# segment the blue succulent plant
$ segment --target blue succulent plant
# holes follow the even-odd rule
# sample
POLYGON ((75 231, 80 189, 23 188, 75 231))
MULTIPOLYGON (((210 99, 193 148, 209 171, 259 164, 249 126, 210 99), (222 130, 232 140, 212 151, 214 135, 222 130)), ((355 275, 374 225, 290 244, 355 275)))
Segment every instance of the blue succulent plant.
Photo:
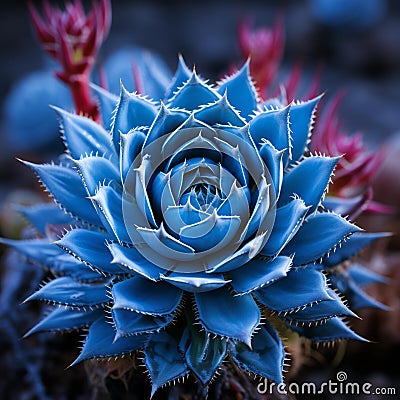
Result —
POLYGON ((323 270, 337 266, 374 239, 337 213, 327 210, 323 205, 324 196, 338 159, 310 153, 307 147, 319 98, 282 107, 264 105, 258 98, 246 63, 241 70, 213 86, 189 69, 180 57, 177 71, 163 97, 152 99, 127 91, 122 85, 119 97, 93 85, 101 106, 105 128, 86 118, 57 108, 68 156, 62 163, 39 165, 28 162, 57 204, 46 204, 23 210, 26 216, 43 236, 35 240, 3 241, 19 250, 32 260, 50 269, 55 277, 26 300, 39 300, 59 306, 27 333, 88 329, 81 352, 74 364, 87 359, 118 356, 143 350, 153 392, 168 383, 192 373, 206 389, 223 361, 229 358, 245 370, 276 382, 281 382, 285 356, 284 344, 279 334, 281 327, 289 327, 314 341, 325 342, 346 339, 362 339, 348 327, 344 318, 355 316, 331 286, 323 270))

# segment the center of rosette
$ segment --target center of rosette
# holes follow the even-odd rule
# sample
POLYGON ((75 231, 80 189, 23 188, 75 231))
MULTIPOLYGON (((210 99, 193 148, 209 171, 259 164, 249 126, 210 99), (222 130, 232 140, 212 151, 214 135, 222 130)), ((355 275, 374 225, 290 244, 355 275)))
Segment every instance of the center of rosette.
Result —
POLYGON ((210 270, 238 251, 249 239, 262 238, 264 242, 272 224, 270 211, 274 208, 274 194, 270 189, 270 176, 265 166, 252 145, 233 133, 203 127, 177 130, 146 145, 134 161, 124 183, 123 215, 127 230, 134 246, 145 258, 154 264, 169 271, 192 273, 210 270))

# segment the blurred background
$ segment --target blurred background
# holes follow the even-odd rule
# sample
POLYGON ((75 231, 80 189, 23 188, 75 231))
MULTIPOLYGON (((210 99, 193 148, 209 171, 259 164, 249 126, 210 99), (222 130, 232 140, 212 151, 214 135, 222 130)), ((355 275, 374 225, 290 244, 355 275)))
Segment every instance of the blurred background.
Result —
MULTIPOLYGON (((172 71, 176 68, 178 54, 182 53, 189 66, 195 65, 199 73, 213 82, 244 62, 238 42, 238 29, 241 21, 248 20, 254 28, 272 27, 278 15, 282 16, 284 27, 284 47, 283 60, 275 83, 286 82, 296 63, 301 63, 303 71, 300 86, 308 89, 317 71, 321 71, 319 87, 328 99, 344 88, 345 96, 339 110, 341 124, 348 133, 362 132, 367 146, 372 152, 384 149, 385 159, 375 180, 375 199, 396 208, 400 205, 400 2, 393 0, 352 0, 208 1, 130 1, 116 0, 112 2, 112 29, 98 56, 98 65, 104 64, 115 50, 129 46, 140 46, 158 53, 172 71)), ((63 151, 54 114, 42 100, 53 90, 51 99, 68 107, 71 103, 67 89, 52 81, 50 70, 54 66, 44 54, 33 33, 26 2, 13 1, 1 6, 0 21, 0 227, 2 236, 17 237, 24 223, 13 210, 11 203, 35 203, 44 197, 29 170, 16 161, 17 157, 37 162, 50 160, 63 151), (28 78, 36 93, 31 96, 25 92, 28 78)), ((41 279, 41 275, 29 265, 23 270, 25 282, 15 271, 2 267, 1 313, 5 314, 25 312, 25 321, 13 319, 0 325, 6 334, 0 334, 0 345, 4 348, 3 369, 9 370, 1 379, 0 393, 7 393, 9 398, 31 398, 33 389, 47 398, 79 398, 72 387, 66 388, 67 382, 81 385, 82 398, 87 398, 87 384, 78 367, 64 372, 67 363, 59 354, 61 349, 73 349, 75 337, 61 340, 56 337, 18 340, 37 318, 39 311, 32 306, 17 306, 41 279), (63 389, 54 387, 54 380, 64 380, 63 389), (10 279, 15 279, 13 292, 3 289, 10 284, 10 279), (43 393, 50 383, 51 395, 43 393), (19 384, 18 397, 11 395, 19 384), (40 348, 46 348, 47 354, 40 354, 40 348), (31 367, 39 359, 41 364, 31 367)), ((294 379, 317 382, 326 380, 340 370, 344 370, 353 381, 372 381, 381 386, 396 386, 400 394, 400 274, 399 239, 397 234, 374 253, 365 255, 372 269, 392 278, 392 285, 372 288, 375 297, 392 307, 392 311, 377 311, 360 313, 364 320, 353 324, 359 332, 376 343, 350 343, 344 356, 341 347, 326 352, 316 359, 311 352, 294 379)), ((386 230, 400 233, 398 211, 391 215, 362 217, 361 225, 373 231, 386 230)), ((3 264, 22 266, 23 261, 14 255, 3 255, 3 264)), ((34 5, 41 6, 41 1, 33 1, 34 5)), ((50 1, 62 6, 64 2, 50 1)), ((371 400, 381 397, 367 396, 371 400)))

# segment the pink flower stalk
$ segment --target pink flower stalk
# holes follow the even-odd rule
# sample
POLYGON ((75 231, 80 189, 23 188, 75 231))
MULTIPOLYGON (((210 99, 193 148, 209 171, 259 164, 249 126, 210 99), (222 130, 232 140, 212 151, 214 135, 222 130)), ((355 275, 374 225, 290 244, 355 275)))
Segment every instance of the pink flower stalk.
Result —
POLYGON ((252 29, 248 21, 242 21, 239 27, 238 38, 241 52, 244 58, 250 58, 250 72, 256 83, 262 97, 265 97, 270 84, 275 78, 283 55, 284 43, 284 29, 282 16, 278 16, 271 30, 265 27, 257 29, 252 29))
POLYGON ((368 151, 363 141, 363 137, 361 133, 357 133, 353 135, 349 135, 343 131, 337 116, 337 111, 345 94, 342 92, 336 95, 331 102, 326 105, 326 108, 318 120, 310 147, 314 151, 323 153, 333 156, 342 156, 336 168, 332 184, 329 191, 329 195, 345 198, 359 198, 359 202, 356 204, 351 216, 353 219, 363 212, 389 213, 393 211, 391 208, 372 201, 373 194, 372 189, 372 182, 383 160, 383 152, 379 151, 372 153, 368 151))
POLYGON ((284 85, 287 102, 288 104, 293 101, 300 98, 304 100, 308 100, 314 98, 320 94, 320 82, 322 70, 322 65, 318 66, 316 72, 309 88, 305 96, 301 94, 299 89, 303 71, 302 70, 302 63, 298 62, 293 68, 284 85))
POLYGON ((91 97, 89 82, 96 55, 100 47, 108 34, 111 22, 111 6, 109 0, 100 0, 98 4, 94 3, 92 10, 86 15, 80 0, 76 0, 72 3, 66 4, 64 11, 50 5, 47 0, 43 0, 43 18, 37 11, 33 5, 29 2, 29 8, 34 28, 44 50, 60 64, 62 70, 56 71, 56 76, 70 87, 77 113, 88 116, 97 121, 99 120, 99 112, 97 104, 91 97))

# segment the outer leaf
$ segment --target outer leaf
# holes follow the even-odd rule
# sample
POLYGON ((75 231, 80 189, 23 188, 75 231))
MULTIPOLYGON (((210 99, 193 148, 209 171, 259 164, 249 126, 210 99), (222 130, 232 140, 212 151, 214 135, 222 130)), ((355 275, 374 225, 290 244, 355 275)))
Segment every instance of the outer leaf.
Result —
POLYGON ((56 242, 56 244, 90 267, 108 274, 121 274, 127 272, 120 267, 112 263, 112 257, 107 247, 107 240, 110 240, 110 236, 100 232, 91 231, 83 229, 73 229, 56 242))
POLYGON ((260 289, 255 292, 256 297, 261 303, 274 310, 281 312, 291 311, 309 304, 325 300, 332 299, 329 295, 325 276, 321 272, 308 268, 300 268, 296 269, 292 269, 288 274, 286 278, 281 279, 269 286, 260 289))
POLYGON ((54 225, 58 225, 71 224, 75 222, 73 219, 60 209, 60 207, 53 203, 44 203, 31 206, 27 207, 23 206, 15 206, 15 209, 26 217, 30 222, 41 234, 46 235, 46 226, 49 224, 54 225))
POLYGON ((322 95, 308 101, 295 104, 291 106, 289 119, 291 124, 292 138, 292 143, 293 147, 292 152, 292 161, 297 161, 305 152, 307 143, 310 137, 315 113, 317 105, 322 96, 322 95))
POLYGON ((287 320, 293 321, 294 323, 298 322, 303 323, 317 323, 315 322, 338 316, 343 316, 358 317, 350 309, 345 306, 337 294, 333 290, 328 290, 328 293, 333 300, 325 300, 308 306, 293 313, 288 314, 285 318, 287 320))
POLYGON ((24 255, 30 260, 34 262, 38 263, 47 267, 51 267, 53 262, 54 258, 63 254, 63 252, 53 244, 49 243, 48 239, 38 239, 20 240, 16 240, 0 238, 0 243, 7 245, 12 247, 24 255))
POLYGON ((278 383, 282 383, 282 372, 285 353, 282 342, 274 328, 267 322, 266 322, 254 336, 252 343, 252 350, 239 343, 232 345, 230 352, 233 358, 238 365, 255 374, 271 380, 278 383))
POLYGON ((295 195, 297 195, 304 200, 305 204, 312 207, 312 211, 316 209, 321 202, 322 198, 328 187, 332 173, 339 160, 339 157, 334 158, 318 156, 312 156, 304 159, 301 163, 296 166, 288 173, 284 175, 279 204, 282 205, 289 201, 295 195))
POLYGON ((119 356, 124 354, 131 353, 143 346, 147 338, 147 335, 140 335, 117 339, 119 340, 114 341, 115 337, 115 332, 112 326, 107 322, 103 316, 95 321, 90 327, 82 350, 79 356, 71 365, 74 365, 86 359, 119 356))
POLYGON ((281 256, 271 260, 265 260, 261 258, 256 258, 250 261, 242 267, 235 270, 231 271, 230 275, 232 279, 232 288, 241 295, 271 284, 277 280, 286 276, 290 268, 292 261, 290 257, 281 256))
POLYGON ((273 256, 279 254, 281 251, 297 232, 303 222, 306 215, 309 209, 301 199, 294 199, 288 204, 277 209, 274 225, 270 236, 264 247, 259 254, 266 256, 273 256))
POLYGON ((150 375, 152 386, 151 397, 161 387, 167 384, 168 382, 173 381, 188 374, 189 371, 184 361, 183 356, 179 353, 178 344, 172 336, 164 332, 159 333, 151 336, 144 349, 145 357, 145 362, 150 375))
POLYGON ((213 340, 210 336, 203 332, 198 332, 193 329, 191 331, 191 340, 185 355, 186 361, 189 367, 195 374, 204 386, 208 385, 208 384, 213 377, 218 368, 224 359, 226 354, 227 345, 226 341, 219 338, 213 340))
POLYGON ((224 124, 236 126, 245 126, 245 121, 239 114, 232 106, 229 102, 227 97, 227 93, 225 92, 224 96, 220 99, 210 104, 206 105, 195 112, 195 117, 211 126, 217 124, 224 124))
POLYGON ((361 195, 349 198, 344 198, 332 196, 325 197, 322 203, 325 208, 336 213, 341 215, 346 216, 353 214, 354 210, 360 210, 363 206, 365 204, 366 200, 365 196, 361 195))
POLYGON ((113 309, 125 309, 134 311, 145 314, 154 315, 163 315, 173 313, 180 303, 182 296, 182 291, 169 284, 162 282, 153 282, 135 275, 135 277, 125 280, 115 284, 112 289, 112 293, 114 300, 114 304, 113 309))
POLYGON ((355 339, 363 341, 367 340, 358 335, 354 332, 345 324, 341 318, 336 317, 330 319, 325 323, 317 326, 311 327, 297 327, 291 326, 291 329, 298 333, 301 336, 308 338, 314 342, 329 342, 338 340, 351 339, 355 339))
POLYGON ((115 151, 112 146, 110 137, 107 131, 98 124, 89 118, 70 113, 56 107, 53 107, 57 112, 60 118, 65 142, 69 152, 74 159, 79 159, 84 154, 98 153, 102 155, 115 156, 115 151))
POLYGON ((238 110, 244 118, 249 119, 250 115, 257 110, 257 101, 258 99, 257 92, 251 79, 250 74, 249 62, 248 60, 239 71, 219 84, 218 90, 220 94, 227 92, 229 102, 238 110))
POLYGON ((91 156, 89 157, 85 157, 78 160, 74 160, 75 166, 90 197, 93 196, 101 184, 108 183, 112 181, 120 182, 119 172, 115 165, 111 161, 104 157, 91 156))
POLYGON ((55 275, 65 275, 70 277, 79 282, 85 283, 98 282, 104 280, 104 276, 99 272, 94 271, 87 265, 73 257, 72 255, 64 253, 64 254, 58 256, 53 259, 51 264, 50 269, 55 275))
POLYGON ((290 106, 274 111, 266 111, 257 115, 257 116, 250 121, 250 134, 257 147, 261 146, 262 138, 268 141, 279 151, 286 150, 283 160, 285 166, 290 154, 290 143, 289 116, 290 106))
POLYGON ((387 311, 391 309, 387 306, 374 299, 362 290, 353 280, 347 273, 339 272, 335 272, 329 275, 332 286, 336 288, 342 293, 344 293, 350 304, 353 309, 358 309, 362 308, 367 307, 375 308, 387 311))
POLYGON ((331 213, 321 213, 309 216, 306 221, 300 228, 294 237, 285 248, 282 254, 289 255, 294 253, 294 264, 297 265, 307 264, 315 261, 326 254, 337 246, 342 241, 350 235, 361 230, 359 228, 338 215, 331 213))
POLYGON ((328 268, 333 267, 340 264, 346 260, 350 259, 356 255, 364 248, 374 241, 384 237, 387 237, 391 235, 390 233, 380 232, 382 233, 374 233, 356 232, 347 240, 343 243, 337 249, 322 260, 323 265, 328 268))
POLYGON ((120 134, 123 133, 125 134, 134 127, 143 126, 150 126, 157 114, 157 108, 153 103, 135 93, 129 93, 121 83, 120 96, 115 112, 111 129, 112 139, 117 150, 119 149, 120 134))
POLYGON ((242 341, 250 347, 252 334, 253 334, 260 321, 260 310, 251 295, 233 296, 225 286, 221 288, 210 292, 194 294, 201 324, 202 324, 206 331, 222 336, 242 341))
POLYGON ((102 225, 96 212, 91 202, 87 197, 87 194, 78 173, 71 169, 58 165, 39 165, 27 162, 23 162, 27 165, 37 174, 57 203, 58 203, 68 212, 74 216, 87 222, 94 225, 100 226, 102 225))
POLYGON ((62 277, 52 280, 24 301, 39 300, 46 301, 58 304, 77 307, 90 307, 104 304, 109 301, 106 291, 106 287, 104 283, 96 284, 87 284, 79 283, 69 277, 62 277))
POLYGON ((57 307, 41 321, 23 336, 27 337, 35 333, 47 331, 59 331, 74 330, 89 325, 103 314, 104 310, 100 309, 90 310, 84 311, 61 307, 57 307))
POLYGON ((362 287, 367 286, 374 283, 384 283, 389 284, 390 280, 380 275, 356 262, 354 262, 348 267, 348 272, 354 281, 358 285, 362 287))
POLYGON ((143 255, 134 248, 129 248, 121 246, 116 243, 110 243, 108 247, 113 257, 111 263, 122 265, 125 268, 127 268, 140 275, 151 280, 155 281, 159 280, 161 274, 165 273, 165 270, 160 268, 143 257, 143 255))
POLYGON ((179 54, 178 65, 178 66, 175 74, 172 80, 172 82, 166 93, 166 99, 170 99, 178 89, 179 88, 191 77, 191 72, 189 68, 187 66, 182 56, 180 55, 179 54))
POLYGON ((98 98, 100 111, 101 116, 104 127, 108 130, 110 129, 112 112, 114 111, 116 106, 118 102, 118 97, 99 86, 93 83, 90 84, 90 85, 97 98, 98 98))
POLYGON ((116 338, 130 336, 139 334, 156 332, 162 329, 171 323, 175 316, 171 315, 157 317, 141 314, 133 311, 122 309, 113 309, 112 312, 113 320, 117 331, 116 334, 116 338))
POLYGON ((209 103, 216 101, 219 97, 217 92, 216 92, 198 77, 195 71, 194 71, 189 79, 176 93, 170 100, 169 105, 172 108, 176 107, 190 111, 194 110, 201 105, 209 103))

